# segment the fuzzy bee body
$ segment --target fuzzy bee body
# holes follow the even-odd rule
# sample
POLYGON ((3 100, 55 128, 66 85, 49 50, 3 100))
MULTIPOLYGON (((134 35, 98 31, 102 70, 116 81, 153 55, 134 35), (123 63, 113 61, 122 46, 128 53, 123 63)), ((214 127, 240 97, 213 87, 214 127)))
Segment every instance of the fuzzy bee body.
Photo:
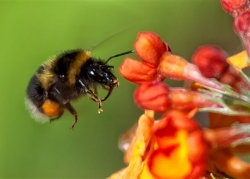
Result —
POLYGON ((67 51, 46 62, 41 66, 38 69, 35 74, 31 78, 26 91, 26 106, 30 111, 32 116, 38 121, 43 123, 52 121, 54 119, 60 118, 66 108, 74 117, 74 122, 71 128, 72 130, 77 121, 77 112, 70 103, 70 102, 79 98, 84 95, 89 95, 92 100, 98 103, 99 107, 99 111, 101 111, 102 103, 104 101, 108 98, 114 88, 118 87, 118 80, 111 71, 113 67, 106 64, 111 58, 134 52, 132 51, 123 53, 110 57, 106 62, 92 57, 89 52, 81 49, 67 51), (109 91, 105 98, 99 98, 97 94, 97 87, 100 86, 109 91))

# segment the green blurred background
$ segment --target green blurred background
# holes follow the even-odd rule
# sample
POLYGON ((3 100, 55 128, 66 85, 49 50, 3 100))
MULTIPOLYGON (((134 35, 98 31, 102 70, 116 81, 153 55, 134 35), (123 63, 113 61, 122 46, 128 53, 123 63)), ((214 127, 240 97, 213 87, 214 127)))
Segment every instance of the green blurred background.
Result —
POLYGON ((120 86, 103 105, 104 112, 97 115, 97 104, 85 97, 73 104, 79 115, 79 120, 73 132, 69 130, 74 118, 68 112, 59 120, 50 124, 42 125, 34 121, 26 110, 24 105, 25 91, 28 81, 40 64, 53 55, 64 50, 76 48, 90 49, 99 43, 92 52, 93 56, 100 57, 106 59, 110 56, 133 48, 133 43, 139 31, 153 31, 160 35, 172 48, 173 53, 180 55, 189 60, 196 47, 203 44, 214 44, 222 47, 231 54, 239 52, 242 48, 239 40, 232 30, 231 25, 232 18, 222 10, 219 0, 211 0, 207 1, 201 0, 114 0, 75 0, 27 1, 0 0, 0 58, 1 62, 0 79, 0 105, 1 109, 0 122, 0 178, 104 178, 123 167, 123 153, 117 149, 117 142, 121 134, 135 123, 142 111, 133 104, 133 91, 136 86, 124 80, 118 73, 117 69, 124 58, 113 59, 110 63, 116 66, 114 71, 120 81, 120 86))

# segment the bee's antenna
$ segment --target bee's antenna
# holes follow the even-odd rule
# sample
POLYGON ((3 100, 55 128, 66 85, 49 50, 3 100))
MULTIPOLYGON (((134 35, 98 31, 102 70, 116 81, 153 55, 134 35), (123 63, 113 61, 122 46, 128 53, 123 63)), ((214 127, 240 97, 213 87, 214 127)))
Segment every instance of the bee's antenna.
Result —
POLYGON ((104 63, 106 64, 113 58, 121 56, 132 53, 134 53, 134 50, 129 50, 131 51, 128 51, 114 55, 108 58, 104 63))
POLYGON ((124 31, 125 31, 131 27, 126 27, 128 28, 125 28, 113 34, 102 40, 95 44, 89 49, 88 50, 88 51, 92 51, 93 50, 98 46, 104 43, 117 35, 123 32, 124 31))

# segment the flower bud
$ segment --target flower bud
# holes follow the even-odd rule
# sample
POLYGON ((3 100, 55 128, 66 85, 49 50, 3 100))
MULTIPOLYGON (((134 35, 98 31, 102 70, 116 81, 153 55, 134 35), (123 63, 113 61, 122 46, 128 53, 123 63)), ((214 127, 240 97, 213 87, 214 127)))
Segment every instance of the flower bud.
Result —
POLYGON ((170 105, 168 96, 169 94, 169 90, 167 86, 164 83, 160 82, 155 82, 153 83, 148 83, 140 85, 135 91, 134 95, 135 103, 140 107, 144 109, 146 109, 153 110, 158 113, 163 113, 167 111, 169 109, 170 105))
POLYGON ((227 13, 232 14, 236 12, 237 11, 244 10, 242 9, 247 8, 247 0, 221 0, 221 3, 223 8, 227 13))
POLYGON ((221 49, 218 47, 214 46, 210 46, 206 45, 208 46, 202 46, 197 49, 194 53, 192 59, 193 63, 196 64, 200 71, 202 75, 208 78, 218 78, 229 65, 228 64, 226 60, 227 56, 225 52, 221 49))
POLYGON ((248 35, 250 31, 250 12, 249 10, 245 12, 238 15, 234 18, 234 22, 233 23, 235 32, 241 36, 248 36, 248 35))

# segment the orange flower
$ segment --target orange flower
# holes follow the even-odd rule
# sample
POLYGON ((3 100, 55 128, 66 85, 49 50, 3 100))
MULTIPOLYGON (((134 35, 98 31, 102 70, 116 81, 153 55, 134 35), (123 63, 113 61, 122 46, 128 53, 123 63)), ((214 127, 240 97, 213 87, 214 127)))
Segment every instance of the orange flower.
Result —
POLYGON ((153 123, 152 111, 146 111, 146 113, 141 116, 139 120, 135 135, 125 155, 125 160, 130 164, 125 168, 112 175, 109 179, 125 179, 129 178, 148 179, 155 179, 159 178, 164 179, 172 179, 199 178, 204 172, 206 153, 206 143, 199 127, 194 120, 188 117, 188 115, 178 111, 174 111, 170 112, 157 122, 153 123), (178 169, 182 167, 182 171, 178 169))
POLYGON ((140 33, 139 33, 135 43, 134 44, 134 48, 137 55, 141 58, 143 62, 138 61, 130 58, 126 58, 123 63, 119 69, 120 74, 125 78, 130 81, 139 84, 152 81, 157 80, 157 67, 159 63, 159 60, 163 53, 167 52, 168 54, 171 51, 168 45, 162 41, 161 40, 155 33, 149 32, 142 32, 140 33))
POLYGON ((146 63, 148 65, 156 68, 158 66, 160 58, 164 52, 171 52, 170 47, 160 39, 161 38, 154 33, 150 32, 140 32, 137 37, 137 39, 135 43, 134 42, 134 47, 135 51, 139 58, 141 58, 145 64, 146 63))
POLYGON ((144 176, 146 175, 150 177, 142 179, 154 179, 148 172, 145 164, 145 160, 148 156, 148 149, 151 144, 150 142, 152 133, 151 131, 153 125, 154 119, 154 115, 152 111, 147 111, 139 118, 138 123, 138 125, 136 129, 135 135, 125 155, 125 159, 129 164, 127 167, 115 173, 108 178, 111 179, 133 179, 140 178, 142 171, 144 176))
POLYGON ((154 125, 153 129, 153 133, 155 137, 158 148, 150 155, 148 163, 150 172, 158 178, 165 179, 173 179, 198 178, 204 173, 206 156, 206 143, 204 139, 201 131, 199 127, 196 122, 192 119, 187 117, 185 114, 178 111, 171 111, 165 116, 159 120, 159 122, 154 125))

